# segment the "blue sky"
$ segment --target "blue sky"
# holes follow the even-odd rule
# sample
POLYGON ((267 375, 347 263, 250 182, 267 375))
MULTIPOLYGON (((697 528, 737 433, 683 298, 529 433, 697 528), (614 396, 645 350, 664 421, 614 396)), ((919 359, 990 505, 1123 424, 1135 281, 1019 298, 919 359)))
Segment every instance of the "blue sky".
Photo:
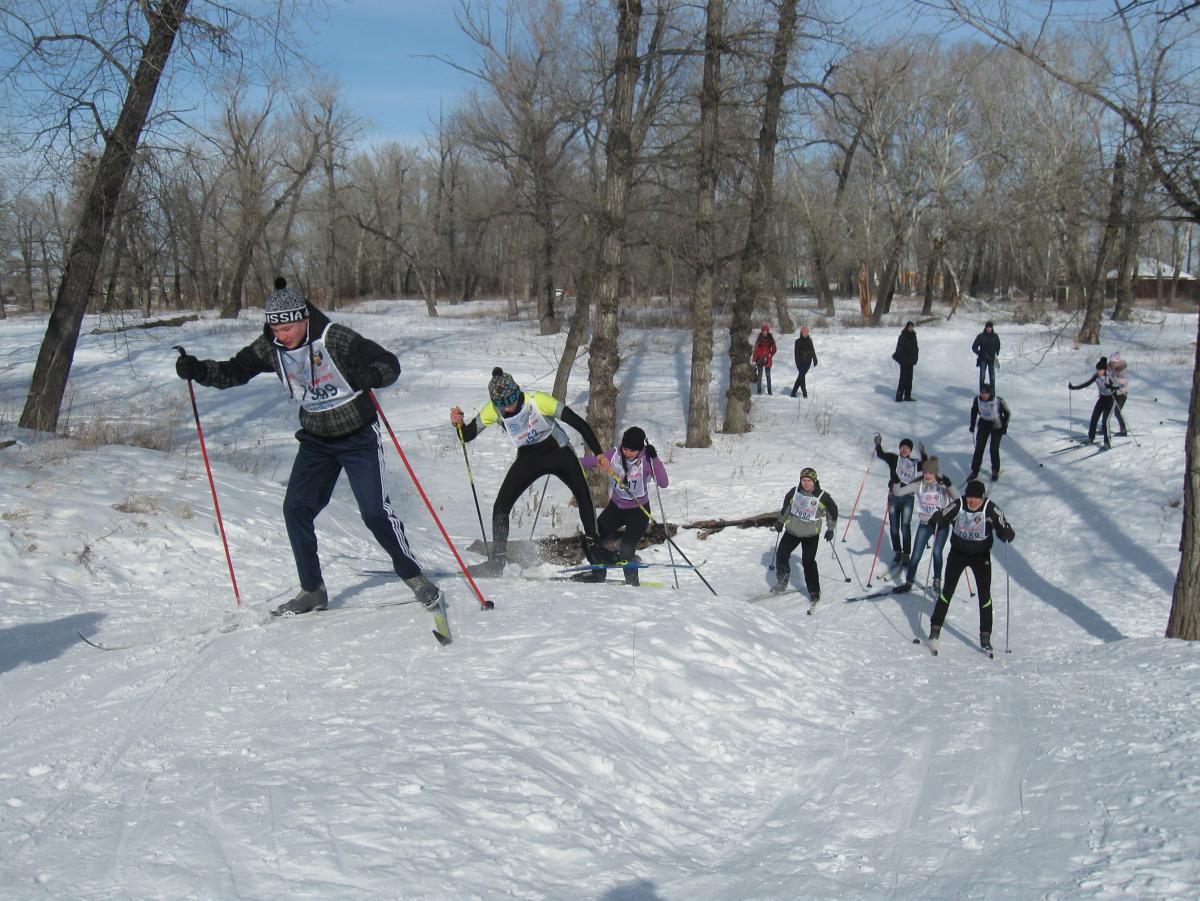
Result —
POLYGON ((332 0, 327 17, 314 18, 306 31, 299 29, 309 57, 339 79, 348 106, 365 121, 364 141, 374 143, 392 140, 419 144, 437 118, 440 104, 448 114, 469 86, 469 78, 441 61, 427 58, 433 54, 469 63, 474 50, 454 19, 455 3, 450 0, 332 0))

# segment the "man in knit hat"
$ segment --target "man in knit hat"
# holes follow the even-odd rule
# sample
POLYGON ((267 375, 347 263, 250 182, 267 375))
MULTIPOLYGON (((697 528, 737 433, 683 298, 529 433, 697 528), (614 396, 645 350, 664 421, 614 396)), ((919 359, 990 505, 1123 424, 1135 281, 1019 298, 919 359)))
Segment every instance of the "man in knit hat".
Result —
POLYGON ((890 538, 894 553, 890 568, 897 570, 909 563, 912 545, 911 521, 915 498, 910 494, 897 494, 895 488, 913 483, 919 477, 925 458, 923 446, 920 459, 914 458, 912 452, 914 444, 911 438, 901 438, 897 454, 882 451, 882 436, 876 432, 874 439, 876 456, 885 461, 889 467, 889 498, 888 516, 890 524, 890 538))
POLYGON ((299 406, 300 431, 295 434, 299 445, 289 478, 283 506, 285 522, 299 578, 301 592, 272 612, 285 617, 327 608, 328 599, 317 548, 314 520, 328 503, 341 472, 345 470, 365 524, 390 557, 395 571, 428 609, 438 605, 441 591, 423 574, 410 549, 402 522, 394 514, 385 486, 380 432, 370 391, 396 382, 401 368, 395 355, 344 325, 333 323, 278 277, 264 307, 265 322, 262 334, 228 361, 202 360, 182 354, 176 362, 177 375, 205 386, 223 389, 245 384, 259 374, 274 372, 299 406))
POLYGON ((464 426, 464 412, 459 406, 451 407, 450 420, 462 442, 469 442, 490 425, 499 423, 517 449, 517 456, 502 482, 493 506, 493 538, 488 561, 470 567, 471 574, 479 576, 499 576, 506 565, 511 510, 522 493, 544 475, 554 475, 570 489, 577 502, 584 535, 582 541, 585 555, 590 562, 598 562, 596 515, 589 489, 577 457, 559 420, 569 425, 580 434, 593 454, 600 454, 602 449, 590 425, 569 407, 543 391, 523 392, 511 375, 496 366, 488 383, 489 401, 469 423, 464 426))
POLYGON ((828 542, 832 542, 838 516, 838 506, 832 497, 821 488, 816 470, 806 466, 800 473, 799 483, 786 494, 775 525, 775 530, 782 533, 775 554, 775 584, 770 591, 780 594, 788 589, 790 574, 790 558, 797 546, 801 546, 804 581, 810 597, 810 613, 821 598, 819 569, 815 559, 821 535, 828 542))
MULTIPOLYGON (((586 455, 580 461, 584 468, 600 470, 608 474, 612 482, 610 499, 598 518, 599 539, 605 543, 620 531, 622 535, 616 560, 635 563, 635 552, 650 522, 648 488, 651 479, 660 487, 668 487, 667 472, 653 445, 647 442, 644 429, 634 426, 624 432, 619 446, 599 455, 586 455)), ((636 586, 640 583, 637 567, 623 567, 625 583, 636 586)), ((605 581, 607 570, 599 569, 582 575, 581 581, 605 581)))
POLYGON ((991 480, 996 481, 1000 476, 1001 462, 999 449, 1002 438, 1006 433, 1011 416, 1009 408, 1003 399, 994 395, 991 384, 984 383, 978 395, 973 401, 970 413, 969 431, 975 435, 975 444, 969 479, 977 478, 985 450, 990 445, 991 480))
POLYGON ((976 366, 979 370, 979 387, 981 392, 985 384, 995 385, 995 372, 1001 345, 999 337, 995 332, 993 322, 989 321, 985 323, 984 330, 978 334, 973 343, 972 350, 977 356, 976 366))
POLYGON ((963 498, 956 500, 930 517, 929 525, 934 531, 949 528, 951 548, 947 559, 944 589, 939 595, 931 620, 929 638, 931 651, 936 654, 940 633, 959 579, 964 570, 969 568, 975 576, 979 607, 980 646, 990 657, 993 614, 991 590, 991 549, 994 536, 1005 542, 1014 540, 1015 532, 998 507, 990 500, 985 499, 985 486, 980 480, 972 479, 966 485, 963 498))

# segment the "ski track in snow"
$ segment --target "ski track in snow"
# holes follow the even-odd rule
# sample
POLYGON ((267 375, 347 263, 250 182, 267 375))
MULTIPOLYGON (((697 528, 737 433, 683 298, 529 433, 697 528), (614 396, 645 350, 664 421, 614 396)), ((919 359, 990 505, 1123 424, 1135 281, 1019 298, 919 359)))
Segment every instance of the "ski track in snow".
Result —
MULTIPOLYGON (((996 659, 977 652, 977 604, 960 584, 935 659, 911 638, 926 635, 931 604, 920 592, 858 601, 822 542, 823 601, 810 618, 805 592, 744 604, 767 587, 774 533, 755 529, 676 537, 721 595, 680 571, 681 591, 498 579, 479 582, 498 609, 484 613, 462 581, 446 579, 455 643, 439 648, 419 606, 371 607, 405 595, 390 576, 361 573, 382 564, 343 484, 317 525, 332 607, 327 613, 278 621, 266 612, 295 589, 279 506, 293 451, 294 413, 267 377, 232 392, 197 391, 245 608, 236 611, 195 442, 172 454, 118 446, 82 451, 56 440, 0 451, 0 583, 0 884, 11 897, 692 899, 895 898, 1195 898, 1200 885, 1199 649, 1161 638, 1177 556, 1179 491, 1190 318, 1168 316, 1166 325, 1106 324, 1136 373, 1129 414, 1143 444, 1078 464, 1049 463, 1067 428, 1062 384, 1088 371, 1096 349, 1054 349, 1041 364, 1042 326, 1002 326, 1007 355, 997 380, 1015 415, 995 496, 1017 528, 1018 541, 993 553, 996 659), (79 643, 74 631, 133 648, 103 653, 79 643), (1112 509, 1115 485, 1138 515, 1112 509)), ((819 368, 810 372, 810 400, 756 396, 749 436, 716 435, 709 450, 682 450, 687 340, 675 331, 625 336, 621 424, 644 424, 671 469, 664 500, 673 521, 773 511, 803 465, 813 464, 848 516, 874 432, 922 439, 955 475, 970 461, 966 419, 976 374, 965 351, 980 323, 961 320, 922 330, 915 405, 890 403, 892 331, 818 329, 819 368)), ((527 387, 548 387, 562 337, 532 338, 527 324, 424 319, 420 305, 374 303, 337 315, 398 350, 405 372, 379 399, 460 548, 479 530, 447 408, 478 409, 491 366, 500 361, 527 387)), ((179 406, 169 331, 131 337, 127 355, 85 336, 75 371, 76 408, 175 410, 186 437, 191 411, 179 406)), ((846 544, 835 538, 847 574, 869 572, 882 517, 887 476, 875 463, 846 544)), ((390 492, 419 557, 433 569, 454 564, 390 449, 390 492)), ((0 388, 10 407, 27 383, 43 323, 18 316, 4 322, 12 374, 0 388)), ((468 447, 485 511, 513 452, 491 429, 468 447)), ((225 358, 251 338, 208 319, 183 329, 189 352, 225 358)), ((549 488, 538 534, 572 534, 578 518, 557 482, 549 488)), ((514 510, 513 538, 527 537, 536 497, 514 510)), ((585 364, 576 372, 568 403, 586 408, 585 364)), ((1094 397, 1076 394, 1074 413, 1086 416, 1094 397)), ((791 584, 803 585, 797 553, 791 584)))

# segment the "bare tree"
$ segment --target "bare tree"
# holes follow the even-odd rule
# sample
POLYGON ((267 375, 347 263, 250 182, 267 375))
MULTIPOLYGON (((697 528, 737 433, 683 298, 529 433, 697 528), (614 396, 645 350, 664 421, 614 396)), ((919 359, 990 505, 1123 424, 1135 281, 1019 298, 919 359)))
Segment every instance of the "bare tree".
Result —
POLYGON ((751 373, 749 335, 754 308, 763 291, 770 209, 773 198, 776 150, 789 56, 796 36, 798 0, 779 0, 777 24, 765 82, 765 89, 746 233, 740 256, 740 267, 729 330, 730 386, 726 395, 724 432, 740 434, 749 431, 750 389, 751 373))
POLYGON ((714 305, 717 271, 716 232, 716 199, 718 176, 718 141, 721 98, 721 65, 724 25, 724 0, 707 0, 706 9, 703 79, 700 94, 700 126, 697 175, 696 253, 697 257, 691 303, 692 325, 692 346, 686 447, 707 447, 711 445, 711 414, 710 391, 713 350, 714 305))

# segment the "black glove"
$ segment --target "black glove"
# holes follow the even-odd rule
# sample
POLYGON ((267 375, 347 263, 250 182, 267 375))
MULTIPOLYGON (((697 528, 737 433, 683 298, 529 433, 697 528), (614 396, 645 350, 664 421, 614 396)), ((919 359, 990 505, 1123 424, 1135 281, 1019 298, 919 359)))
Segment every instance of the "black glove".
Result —
POLYGON ((949 476, 943 475, 939 478, 942 484, 947 487, 951 487, 953 483, 949 476))
POLYGON ((658 455, 656 450, 654 446, 649 443, 645 443, 645 451, 647 458, 651 459, 655 459, 658 455))
POLYGON ((1013 541, 1015 538, 1015 531, 1010 525, 1006 525, 999 533, 1001 540, 1007 543, 1013 541))
POLYGON ((969 432, 974 433, 975 431, 975 427, 972 423, 972 425, 969 425, 969 432))
POLYGON ((877 431, 873 437, 874 443, 877 447, 882 445, 882 440, 881 435, 877 431))
POLYGON ((373 366, 368 365, 355 369, 355 378, 361 390, 381 388, 383 381, 379 370, 373 366))
POLYGON ((828 542, 832 542, 834 535, 834 530, 831 528, 827 528, 824 534, 824 539, 828 542))
POLYGON ((918 448, 920 456, 923 458, 928 456, 925 447, 922 442, 918 442, 918 448))
POLYGON ((179 378, 187 380, 197 380, 206 374, 207 367, 202 362, 192 355, 181 354, 176 361, 176 371, 179 378))
POLYGON ((782 521, 777 521, 774 525, 774 529, 777 533, 783 530, 784 526, 782 521))

